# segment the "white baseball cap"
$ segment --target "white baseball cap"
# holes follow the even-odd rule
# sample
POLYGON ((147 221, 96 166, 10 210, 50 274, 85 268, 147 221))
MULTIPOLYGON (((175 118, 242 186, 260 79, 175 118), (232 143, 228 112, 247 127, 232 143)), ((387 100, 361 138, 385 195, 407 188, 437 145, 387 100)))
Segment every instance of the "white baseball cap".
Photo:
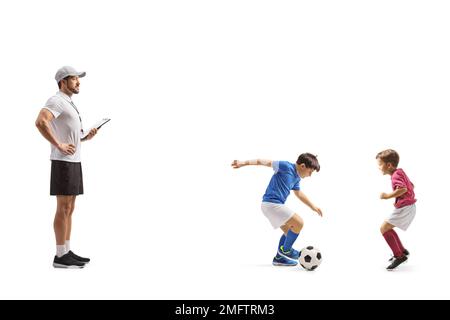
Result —
POLYGON ((86 74, 86 72, 80 72, 76 71, 73 67, 69 66, 63 66, 56 72, 55 79, 58 84, 62 79, 63 79, 69 76, 73 76, 84 77, 86 74))

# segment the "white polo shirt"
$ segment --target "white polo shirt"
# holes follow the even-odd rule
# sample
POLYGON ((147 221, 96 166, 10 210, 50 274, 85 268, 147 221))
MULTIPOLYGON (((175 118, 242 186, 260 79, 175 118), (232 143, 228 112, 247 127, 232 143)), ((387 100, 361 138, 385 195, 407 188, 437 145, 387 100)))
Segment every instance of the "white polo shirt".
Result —
POLYGON ((53 132, 60 143, 72 144, 75 145, 76 150, 73 155, 66 155, 62 153, 55 147, 51 144, 51 151, 50 160, 58 160, 72 162, 81 162, 81 156, 80 152, 81 146, 81 134, 82 126, 80 118, 75 108, 71 103, 72 102, 71 98, 64 93, 60 91, 46 101, 44 108, 48 110, 54 115, 55 119, 51 120, 51 125, 53 132))

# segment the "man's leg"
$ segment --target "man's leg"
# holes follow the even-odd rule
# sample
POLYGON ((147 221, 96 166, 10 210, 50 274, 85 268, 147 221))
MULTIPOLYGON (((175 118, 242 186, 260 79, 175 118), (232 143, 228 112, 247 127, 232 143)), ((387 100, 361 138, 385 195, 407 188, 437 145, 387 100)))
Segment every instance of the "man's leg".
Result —
POLYGON ((65 245, 66 235, 67 230, 71 212, 73 211, 72 206, 74 196, 57 196, 57 210, 55 215, 54 224, 54 229, 56 241, 57 252, 52 265, 56 268, 83 268, 85 264, 82 262, 78 261, 69 255, 65 245))
POLYGON ((72 196, 71 205, 71 209, 69 214, 67 218, 66 230, 65 235, 65 249, 66 253, 68 252, 71 257, 75 259, 75 260, 83 263, 86 264, 90 262, 90 258, 82 257, 77 255, 72 251, 71 250, 71 246, 70 241, 71 237, 72 221, 72 217, 74 210, 75 207, 76 195, 72 196))
POLYGON ((72 217, 75 207, 76 196, 72 196, 71 205, 71 209, 67 219, 66 229, 65 238, 65 242, 66 250, 67 252, 72 249, 70 249, 70 243, 72 224, 72 217))
POLYGON ((66 235, 68 219, 70 214, 72 210, 71 205, 72 207, 72 200, 73 196, 56 195, 57 201, 57 207, 53 225, 55 234, 57 249, 57 256, 60 257, 66 253, 65 246, 66 235))

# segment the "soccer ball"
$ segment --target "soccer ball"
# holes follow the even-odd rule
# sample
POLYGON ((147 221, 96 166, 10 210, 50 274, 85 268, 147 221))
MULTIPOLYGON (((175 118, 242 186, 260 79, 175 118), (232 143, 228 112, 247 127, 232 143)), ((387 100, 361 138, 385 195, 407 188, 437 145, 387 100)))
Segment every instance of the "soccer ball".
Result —
POLYGON ((312 246, 308 246, 308 247, 303 248, 300 255, 299 260, 300 265, 305 269, 309 271, 313 271, 314 270, 319 266, 322 261, 322 257, 321 253, 319 249, 312 246))

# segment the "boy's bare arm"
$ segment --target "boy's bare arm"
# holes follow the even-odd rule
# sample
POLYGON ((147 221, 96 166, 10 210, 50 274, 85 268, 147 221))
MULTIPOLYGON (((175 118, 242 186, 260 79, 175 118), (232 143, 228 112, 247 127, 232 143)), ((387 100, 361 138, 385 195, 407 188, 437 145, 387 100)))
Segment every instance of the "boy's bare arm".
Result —
POLYGON ((407 192, 407 188, 399 188, 394 191, 395 192, 389 193, 382 193, 380 196, 381 199, 386 199, 395 198, 399 197, 403 195, 407 192))
POLYGON ((309 207, 314 211, 318 213, 321 218, 323 215, 321 209, 314 205, 302 191, 298 190, 294 190, 294 194, 298 197, 299 200, 309 207))
POLYGON ((234 160, 231 165, 234 169, 240 168, 244 166, 253 165, 261 165, 269 167, 272 167, 272 160, 262 159, 256 159, 252 160, 248 160, 244 161, 234 160))

